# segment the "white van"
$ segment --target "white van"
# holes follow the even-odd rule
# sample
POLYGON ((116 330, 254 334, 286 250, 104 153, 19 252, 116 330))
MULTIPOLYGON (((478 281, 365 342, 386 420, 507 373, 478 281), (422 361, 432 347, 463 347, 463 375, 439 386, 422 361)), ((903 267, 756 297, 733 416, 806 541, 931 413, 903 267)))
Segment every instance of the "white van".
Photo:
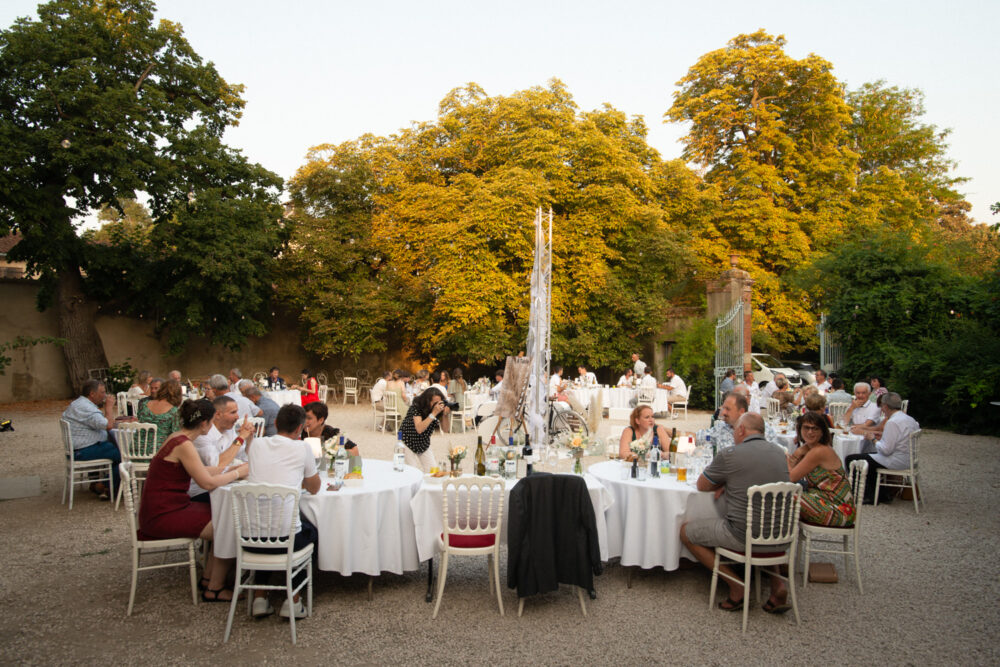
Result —
POLYGON ((774 379, 775 374, 780 373, 784 374, 789 383, 793 387, 798 388, 802 383, 802 379, 798 372, 786 366, 779 360, 771 355, 763 353, 751 353, 751 369, 754 374, 755 379, 761 387, 774 379))

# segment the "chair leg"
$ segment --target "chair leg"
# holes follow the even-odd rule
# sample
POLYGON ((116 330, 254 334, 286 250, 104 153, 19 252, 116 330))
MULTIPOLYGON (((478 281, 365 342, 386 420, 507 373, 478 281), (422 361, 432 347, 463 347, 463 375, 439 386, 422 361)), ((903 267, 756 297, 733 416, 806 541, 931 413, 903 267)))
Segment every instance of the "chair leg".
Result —
POLYGON ((876 475, 876 485, 874 495, 874 501, 873 505, 877 507, 880 493, 880 487, 882 475, 877 472, 876 475))
POLYGON ((860 553, 858 537, 857 531, 855 531, 853 538, 853 556, 855 567, 856 580, 859 588, 859 593, 863 594, 863 590, 859 560, 860 553))
POLYGON ((69 504, 68 509, 72 511, 73 505, 73 500, 76 483, 75 476, 75 471, 71 471, 71 476, 69 482, 69 504))
POLYGON ((488 591, 491 597, 493 594, 493 555, 488 553, 487 557, 488 579, 488 591))
MULTIPOLYGON (((811 538, 807 532, 804 536, 805 545, 804 546, 803 562, 804 561, 802 574, 803 580, 802 586, 804 591, 807 588, 810 563, 811 538)), ((845 569, 846 567, 846 554, 845 556, 845 569)))
POLYGON ((586 617, 587 613, 584 599, 583 590, 581 587, 577 587, 578 596, 583 616, 586 617))
POLYGON ((432 619, 436 619, 443 595, 444 586, 447 574, 448 556, 448 552, 444 551, 441 559, 441 563, 439 567, 437 597, 432 615, 432 619))
POLYGON ((716 593, 718 580, 720 560, 720 555, 716 552, 712 575, 711 585, 710 587, 709 610, 713 609, 716 593))
POLYGON ((307 564, 307 615, 311 618, 313 607, 313 584, 312 561, 311 557, 307 564))
POLYGON ((500 586, 498 563, 498 553, 497 556, 492 559, 493 579, 492 580, 495 586, 499 609, 502 618, 504 615, 504 610, 502 598, 502 592, 500 586))
POLYGON ((132 612, 137 584, 139 553, 137 547, 132 547, 132 572, 130 592, 129 602, 126 615, 130 616, 132 612))
POLYGON ((910 478, 911 486, 911 493, 913 497, 913 500, 916 513, 919 513, 918 488, 917 479, 915 475, 910 478))
POLYGON ((519 600, 518 611, 518 617, 521 617, 523 612, 524 604, 524 598, 520 598, 519 600))
POLYGON ((788 561, 788 567, 789 569, 787 582, 793 610, 797 625, 800 625, 800 619, 797 602, 794 578, 794 559, 792 558, 793 554, 790 554, 790 557, 788 561))
POLYGON ((242 580, 242 571, 238 566, 235 580, 233 594, 228 615, 224 636, 224 643, 228 642, 230 636, 235 613, 241 588, 242 580))
MULTIPOLYGON (((752 568, 748 562, 752 552, 747 554, 747 561, 744 565, 744 584, 743 599, 742 622, 742 632, 745 634, 748 622, 748 612, 750 595, 751 573, 752 568)), ((758 602, 760 597, 759 570, 757 572, 758 584, 757 588, 758 602)))
POLYGON ((194 543, 193 541, 188 544, 189 573, 192 595, 193 604, 197 607, 197 581, 196 564, 194 548, 194 543))
POLYGON ((296 607, 294 599, 291 569, 290 563, 286 570, 286 593, 290 611, 289 616, 290 626, 291 630, 292 644, 295 645, 297 640, 296 629, 296 607))

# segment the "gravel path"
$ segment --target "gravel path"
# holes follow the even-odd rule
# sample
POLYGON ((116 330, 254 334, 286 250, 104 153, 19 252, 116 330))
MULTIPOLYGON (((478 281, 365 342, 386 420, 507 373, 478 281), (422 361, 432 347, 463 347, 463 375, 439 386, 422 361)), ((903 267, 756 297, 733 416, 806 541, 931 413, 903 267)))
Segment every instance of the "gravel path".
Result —
MULTIPOLYGON (((366 600, 367 577, 317 573, 314 616, 298 623, 298 646, 291 647, 288 624, 274 617, 256 622, 239 612, 229 644, 222 645, 227 605, 192 603, 185 571, 178 569, 141 574, 133 617, 125 618, 129 584, 129 547, 124 510, 114 512, 88 492, 79 492, 72 512, 60 504, 63 474, 58 418, 63 402, 0 405, 0 415, 13 419, 16 432, 0 434, 0 477, 38 474, 42 481, 42 496, 2 502, 0 525, 3 543, 0 597, 7 612, 0 617, 0 659, 7 664, 90 664, 108 660, 121 664, 227 664, 231 663, 428 664, 490 663, 607 664, 626 660, 645 663, 752 664, 797 663, 998 664, 1000 655, 994 633, 1000 619, 1000 578, 993 557, 998 545, 1000 522, 985 502, 999 493, 1000 439, 926 431, 921 453, 928 505, 918 516, 905 501, 866 509, 862 562, 865 590, 863 597, 836 558, 841 584, 811 584, 799 597, 802 626, 796 626, 792 614, 776 618, 751 608, 748 633, 741 637, 739 615, 708 609, 709 573, 702 569, 637 571, 628 590, 624 568, 612 563, 597 580, 598 600, 588 602, 589 617, 583 618, 571 589, 529 599, 519 620, 515 592, 504 589, 505 617, 501 618, 487 591, 485 558, 457 559, 450 571, 439 619, 430 621, 431 606, 423 601, 426 571, 380 577, 375 583, 373 602, 366 600)), ((344 426, 366 456, 390 459, 394 437, 370 430, 370 405, 332 406, 331 424, 344 426)), ((472 433, 435 437, 434 451, 441 460, 449 441, 475 443, 472 433)), ((706 426, 707 414, 693 412, 683 428, 706 426)))

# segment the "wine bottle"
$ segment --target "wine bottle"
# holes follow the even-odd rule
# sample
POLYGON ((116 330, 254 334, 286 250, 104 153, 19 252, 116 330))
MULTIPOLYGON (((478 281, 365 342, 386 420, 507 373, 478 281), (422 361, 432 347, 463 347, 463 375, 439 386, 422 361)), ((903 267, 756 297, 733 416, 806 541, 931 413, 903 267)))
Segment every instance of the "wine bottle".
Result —
POLYGON ((486 459, 483 447, 483 439, 481 435, 477 439, 477 447, 475 457, 476 475, 481 476, 485 476, 486 472, 486 459))
POLYGON ((654 425, 652 444, 649 453, 650 478, 656 478, 660 477, 660 462, 661 454, 658 434, 656 426, 654 425))
POLYGON ((670 462, 672 469, 676 462, 678 447, 678 441, 676 433, 677 429, 673 427, 671 435, 671 440, 669 446, 669 454, 670 462))
POLYGON ((525 472, 525 476, 530 476, 533 472, 533 451, 530 442, 530 435, 526 433, 525 436, 525 443, 523 449, 523 458, 524 458, 526 467, 525 472))

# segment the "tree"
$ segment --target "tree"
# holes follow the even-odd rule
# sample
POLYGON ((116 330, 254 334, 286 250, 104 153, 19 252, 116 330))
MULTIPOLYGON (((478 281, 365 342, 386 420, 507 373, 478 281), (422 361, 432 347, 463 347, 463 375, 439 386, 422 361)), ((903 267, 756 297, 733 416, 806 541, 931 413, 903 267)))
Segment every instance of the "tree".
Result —
MULTIPOLYGON (((63 349, 70 380, 76 386, 86 377, 88 368, 108 366, 94 323, 96 305, 87 299, 81 269, 87 269, 89 245, 75 233, 80 214, 147 193, 156 225, 184 219, 189 212, 173 213, 192 197, 212 197, 212 190, 233 179, 226 174, 234 167, 233 155, 219 145, 225 127, 236 123, 242 110, 241 86, 226 83, 211 63, 203 63, 184 38, 180 26, 165 20, 154 26, 151 0, 55 0, 39 7, 37 20, 22 18, 0 34, 0 169, 0 230, 21 232, 23 239, 10 254, 41 274, 40 308, 56 304, 60 335, 68 341, 63 349)), ((274 186, 280 182, 272 174, 263 176, 275 199, 274 186)))
MULTIPOLYGON (((674 224, 659 198, 672 188, 687 197, 680 164, 667 169, 646 142, 646 124, 609 107, 581 113, 563 84, 554 80, 548 85, 493 98, 474 83, 452 91, 442 100, 436 121, 417 124, 390 138, 369 137, 336 147, 318 146, 292 182, 296 225, 288 261, 288 277, 280 289, 302 307, 310 349, 325 355, 381 349, 385 333, 398 338, 421 359, 455 358, 487 363, 522 349, 528 321, 528 289, 534 243, 532 223, 536 206, 554 209, 552 354, 567 363, 579 361, 598 366, 619 362, 662 322, 671 303, 691 288, 688 281, 693 263, 682 227, 674 224), (364 327, 353 327, 348 320, 357 317, 364 327)), ((680 199, 674 205, 679 212, 697 209, 697 205, 680 199)))
POLYGON ((679 83, 673 105, 664 116, 670 121, 690 123, 683 157, 707 167, 705 182, 717 188, 724 212, 713 223, 721 242, 742 256, 741 265, 755 278, 755 328, 766 330, 780 351, 801 346, 814 337, 814 315, 803 307, 802 295, 782 282, 784 273, 809 261, 816 246, 826 244, 840 235, 858 157, 848 146, 846 127, 851 120, 842 87, 832 73, 832 64, 814 54, 797 61, 784 53, 785 39, 760 31, 731 39, 726 48, 704 54, 679 83))

